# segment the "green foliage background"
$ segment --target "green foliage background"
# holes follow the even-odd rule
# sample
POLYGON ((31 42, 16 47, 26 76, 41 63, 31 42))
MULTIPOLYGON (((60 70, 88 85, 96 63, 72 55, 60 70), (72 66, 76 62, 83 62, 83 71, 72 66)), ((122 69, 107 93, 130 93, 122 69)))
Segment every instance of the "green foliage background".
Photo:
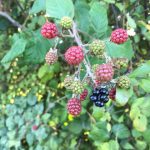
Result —
MULTIPOLYGON (((127 0, 125 1, 119 0, 37 0, 33 1, 29 0, 9 0, 0 2, 0 12, 7 12, 11 17, 17 21, 20 25, 14 25, 6 18, 0 15, 0 59, 1 57, 0 76, 0 149, 5 150, 13 149, 20 150, 63 150, 67 149, 71 150, 78 149, 83 150, 87 149, 106 150, 148 150, 150 147, 150 96, 149 98, 150 89, 150 23, 148 1, 136 0, 127 0), (55 40, 46 40, 40 34, 40 28, 45 22, 47 17, 59 26, 59 19, 64 16, 71 16, 77 23, 83 42, 88 43, 92 42, 92 37, 106 40, 107 51, 111 57, 124 57, 129 59, 132 67, 130 77, 133 87, 130 91, 124 91, 118 90, 117 96, 117 100, 124 106, 120 107, 115 106, 110 102, 105 109, 100 109, 95 107, 90 103, 88 98, 83 103, 83 109, 80 117, 73 118, 67 114, 66 108, 66 104, 71 95, 63 86, 63 80, 68 72, 72 72, 75 70, 65 64, 62 54, 59 58, 59 62, 51 66, 46 66, 44 60, 46 52, 54 45, 55 40), (137 34, 124 44, 118 45, 110 43, 108 38, 112 30, 117 27, 133 28, 137 34), (31 128, 35 125, 39 128, 35 131, 31 128)), ((58 48, 61 53, 64 53, 67 48, 74 44, 73 40, 63 38, 61 43, 59 43, 58 48)), ((96 64, 97 60, 92 62, 96 64)))

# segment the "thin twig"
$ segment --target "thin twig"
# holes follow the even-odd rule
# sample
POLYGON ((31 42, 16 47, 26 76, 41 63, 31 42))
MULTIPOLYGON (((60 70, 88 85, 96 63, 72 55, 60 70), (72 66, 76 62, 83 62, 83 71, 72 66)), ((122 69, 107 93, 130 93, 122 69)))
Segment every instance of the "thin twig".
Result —
POLYGON ((13 26, 20 28, 22 28, 22 25, 11 17, 8 13, 7 15, 7 12, 4 12, 0 11, 0 16, 2 16, 11 22, 13 26))

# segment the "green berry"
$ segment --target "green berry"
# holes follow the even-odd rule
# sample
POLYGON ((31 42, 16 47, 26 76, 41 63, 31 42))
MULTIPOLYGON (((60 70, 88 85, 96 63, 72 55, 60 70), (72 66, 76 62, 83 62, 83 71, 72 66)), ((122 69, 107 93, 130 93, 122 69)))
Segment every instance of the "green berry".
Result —
POLYGON ((103 41, 99 40, 97 40, 93 41, 90 45, 89 48, 92 53, 99 58, 103 57, 104 54, 105 44, 103 41))
POLYGON ((71 89, 71 86, 73 82, 73 77, 69 76, 65 76, 67 77, 64 79, 64 85, 66 89, 71 89))
POLYGON ((115 63, 115 65, 118 69, 127 68, 128 66, 128 59, 122 59, 124 58, 120 59, 117 59, 115 63))
POLYGON ((84 87, 82 83, 81 82, 77 80, 78 81, 74 81, 71 86, 72 92, 75 94, 80 94, 84 91, 84 87))
POLYGON ((119 76, 117 83, 118 87, 128 89, 130 86, 130 79, 126 76, 121 76, 120 78, 119 76))
POLYGON ((71 18, 69 17, 63 17, 60 22, 61 27, 65 29, 71 29, 72 27, 73 22, 71 18))
POLYGON ((100 64, 94 64, 92 67, 93 72, 95 72, 97 68, 99 65, 100 64))

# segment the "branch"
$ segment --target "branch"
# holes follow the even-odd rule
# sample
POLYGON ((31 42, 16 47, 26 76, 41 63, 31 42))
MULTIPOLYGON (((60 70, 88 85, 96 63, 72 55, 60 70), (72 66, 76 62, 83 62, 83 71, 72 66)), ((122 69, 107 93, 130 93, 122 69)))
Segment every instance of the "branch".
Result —
MULTIPOLYGON (((76 24, 74 22, 73 25, 73 35, 75 39, 75 40, 78 45, 79 46, 83 48, 84 52, 86 52, 86 50, 84 46, 83 47, 83 43, 82 43, 76 28, 76 24)), ((83 61, 83 62, 86 68, 87 72, 93 81, 94 83, 94 78, 95 80, 93 73, 91 71, 90 67, 87 62, 85 58, 83 61)))
POLYGON ((11 22, 13 26, 20 28, 22 28, 22 25, 18 22, 16 21, 10 16, 5 12, 0 11, 0 16, 1 16, 5 18, 11 22))

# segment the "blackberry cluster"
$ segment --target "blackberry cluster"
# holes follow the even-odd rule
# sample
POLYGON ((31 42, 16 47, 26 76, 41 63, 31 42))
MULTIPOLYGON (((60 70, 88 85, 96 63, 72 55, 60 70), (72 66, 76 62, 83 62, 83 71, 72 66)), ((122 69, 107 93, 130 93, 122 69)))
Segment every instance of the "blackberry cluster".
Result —
POLYGON ((95 90, 94 88, 92 95, 90 96, 90 100, 95 103, 95 105, 99 107, 103 107, 105 104, 106 103, 109 101, 109 97, 107 96, 109 96, 109 92, 107 88, 99 88, 101 89, 96 88, 95 90))

